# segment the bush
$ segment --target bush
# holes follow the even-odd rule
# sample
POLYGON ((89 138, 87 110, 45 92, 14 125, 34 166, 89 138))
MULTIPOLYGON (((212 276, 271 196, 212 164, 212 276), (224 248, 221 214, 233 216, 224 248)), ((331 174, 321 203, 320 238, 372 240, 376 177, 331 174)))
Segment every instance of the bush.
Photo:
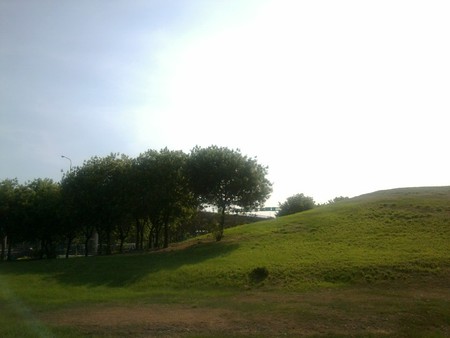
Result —
POLYGON ((254 268, 249 274, 250 283, 251 282, 256 284, 263 281, 268 277, 269 273, 268 269, 265 267, 256 267, 258 268, 254 268))
POLYGON ((277 214, 276 217, 284 216, 304 211, 311 209, 315 207, 315 203, 312 197, 308 197, 301 193, 302 194, 297 194, 287 198, 285 202, 279 204, 280 209, 277 214))

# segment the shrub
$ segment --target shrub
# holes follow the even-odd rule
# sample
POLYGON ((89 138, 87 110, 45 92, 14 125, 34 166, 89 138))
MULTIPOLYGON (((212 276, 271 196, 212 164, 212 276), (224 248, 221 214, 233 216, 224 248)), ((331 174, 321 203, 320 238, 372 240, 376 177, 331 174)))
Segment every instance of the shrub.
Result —
POLYGON ((279 206, 280 209, 276 215, 277 217, 284 216, 312 209, 315 207, 315 203, 312 197, 305 196, 302 192, 301 194, 297 194, 287 198, 287 199, 284 203, 280 203, 279 206))
POLYGON ((265 267, 256 267, 258 268, 254 268, 249 274, 250 283, 251 282, 256 284, 263 281, 268 277, 269 273, 268 269, 265 267))

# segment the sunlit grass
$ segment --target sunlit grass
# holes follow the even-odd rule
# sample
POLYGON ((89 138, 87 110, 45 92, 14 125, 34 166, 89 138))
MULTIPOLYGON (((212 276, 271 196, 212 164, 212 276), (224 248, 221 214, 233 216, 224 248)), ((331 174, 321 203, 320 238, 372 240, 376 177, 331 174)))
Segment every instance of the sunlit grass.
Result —
POLYGON ((265 267, 270 271, 266 286, 272 288, 292 286, 301 288, 304 281, 309 287, 312 283, 333 282, 332 274, 347 275, 342 282, 358 281, 371 273, 370 279, 381 279, 388 275, 392 278, 405 277, 410 273, 427 271, 438 272, 440 267, 449 263, 450 229, 448 218, 450 207, 448 195, 443 198, 423 198, 419 196, 404 199, 391 193, 384 199, 383 194, 351 200, 274 220, 245 225, 227 230, 224 241, 217 243, 207 238, 193 241, 186 249, 138 255, 80 258, 67 260, 24 262, 1 265, 3 273, 14 279, 14 285, 21 292, 25 292, 30 299, 41 297, 46 290, 38 286, 49 285, 49 298, 63 299, 68 285, 84 299, 83 292, 103 288, 110 289, 126 298, 143 292, 143 288, 194 288, 249 288, 248 274, 256 267, 265 267), (63 286, 60 295, 58 285, 63 286))
MULTIPOLYGON (((226 296, 254 290, 266 292, 301 292, 326 288, 338 288, 413 280, 424 277, 441 278, 448 275, 450 264, 450 187, 398 190, 375 193, 298 214, 228 229, 222 242, 216 243, 211 237, 205 236, 183 244, 181 250, 176 244, 169 251, 101 257, 77 258, 66 260, 19 262, 0 264, 0 299, 3 315, 0 319, 0 335, 9 337, 36 336, 36 332, 48 330, 35 320, 34 313, 93 304, 206 303, 213 307, 214 299, 222 299, 226 296), (260 278, 252 278, 252 271, 263 267, 268 273, 260 278)), ((442 309, 449 303, 433 304, 445 323, 450 320, 442 309)), ((57 334, 67 337, 75 334, 60 328, 57 334)), ((51 336, 48 331, 44 336, 51 336)))

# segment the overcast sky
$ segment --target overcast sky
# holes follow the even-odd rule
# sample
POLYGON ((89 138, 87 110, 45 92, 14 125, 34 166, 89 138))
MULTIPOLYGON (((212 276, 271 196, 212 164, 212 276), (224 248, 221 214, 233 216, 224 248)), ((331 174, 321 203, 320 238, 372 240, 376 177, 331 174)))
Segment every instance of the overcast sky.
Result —
POLYGON ((293 194, 303 193, 322 203, 337 196, 352 196, 388 188, 431 185, 450 185, 450 136, 448 120, 450 111, 450 1, 385 1, 181 0, 64 0, 0 0, 0 179, 17 177, 21 181, 47 177, 59 181, 62 170, 68 170, 69 164, 61 155, 71 158, 74 166, 95 155, 103 156, 113 152, 121 152, 133 157, 149 149, 167 148, 188 152, 195 146, 219 145, 234 148, 268 166, 274 192, 266 205, 275 206, 293 194))

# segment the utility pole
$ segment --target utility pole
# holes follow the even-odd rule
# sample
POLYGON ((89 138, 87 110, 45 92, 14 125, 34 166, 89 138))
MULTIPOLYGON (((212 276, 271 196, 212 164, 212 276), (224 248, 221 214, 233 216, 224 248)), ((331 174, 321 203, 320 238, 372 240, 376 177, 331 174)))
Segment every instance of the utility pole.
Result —
POLYGON ((61 155, 61 159, 62 158, 69 160, 70 164, 70 171, 69 172, 73 171, 72 170, 72 160, 69 158, 63 155, 61 155))

